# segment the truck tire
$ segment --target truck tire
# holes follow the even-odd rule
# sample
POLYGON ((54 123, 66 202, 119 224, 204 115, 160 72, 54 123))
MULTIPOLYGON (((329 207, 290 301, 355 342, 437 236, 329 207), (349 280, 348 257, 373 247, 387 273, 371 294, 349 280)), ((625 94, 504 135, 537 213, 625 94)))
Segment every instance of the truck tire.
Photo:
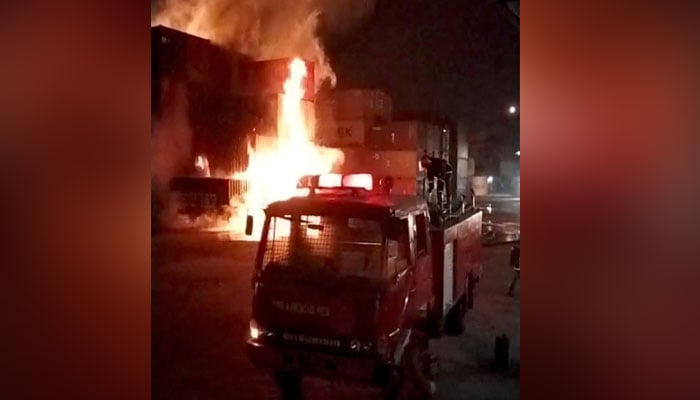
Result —
POLYGON ((275 381, 280 391, 282 400, 302 400, 301 383, 301 375, 297 373, 282 371, 275 372, 275 381))
POLYGON ((435 384, 425 369, 422 360, 423 356, 427 353, 428 346, 427 341, 427 335, 420 335, 420 339, 412 341, 405 349, 400 364, 394 368, 387 384, 384 389, 383 396, 384 400, 407 400, 416 399, 427 400, 431 399, 435 389, 435 384))
POLYGON ((398 400, 403 382, 404 377, 403 376, 402 371, 399 367, 395 367, 390 373, 388 381, 384 386, 382 396, 383 400, 398 400))
POLYGON ((459 335, 464 332, 465 328, 465 320, 464 316, 466 309, 466 293, 458 301, 447 314, 445 320, 445 333, 451 336, 455 336, 459 335))
POLYGON ((426 332, 429 338, 435 339, 441 337, 443 332, 443 319, 437 316, 433 315, 428 317, 426 323, 426 332))

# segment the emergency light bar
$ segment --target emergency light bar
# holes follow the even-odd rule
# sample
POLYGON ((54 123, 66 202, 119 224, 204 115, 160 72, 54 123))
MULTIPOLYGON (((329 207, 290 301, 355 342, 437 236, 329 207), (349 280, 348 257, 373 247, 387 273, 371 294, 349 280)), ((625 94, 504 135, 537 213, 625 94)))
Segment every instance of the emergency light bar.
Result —
POLYGON ((331 188, 342 187, 343 175, 334 173, 325 174, 319 175, 318 187, 331 188))
POLYGON ((364 189, 368 191, 372 191, 373 187, 373 178, 371 174, 365 174, 350 174, 342 176, 342 187, 359 188, 364 189))
POLYGON ((368 191, 372 191, 373 187, 373 176, 367 173, 347 174, 330 173, 326 174, 316 175, 302 177, 299 181, 297 187, 300 188, 307 188, 311 190, 318 189, 362 189, 368 191))

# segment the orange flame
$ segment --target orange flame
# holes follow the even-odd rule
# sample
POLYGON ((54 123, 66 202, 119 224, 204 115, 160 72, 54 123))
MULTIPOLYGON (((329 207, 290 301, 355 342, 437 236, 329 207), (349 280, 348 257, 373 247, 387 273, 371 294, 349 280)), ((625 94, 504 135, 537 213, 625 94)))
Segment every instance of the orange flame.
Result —
POLYGON ((204 176, 207 177, 211 177, 208 159, 204 156, 199 154, 196 158, 195 162, 195 166, 198 171, 204 176))
POLYGON ((243 230, 245 216, 251 214, 255 216, 257 232, 253 237, 257 237, 262 223, 263 209, 272 202, 287 199, 297 194, 297 183, 303 175, 321 174, 330 172, 334 165, 343 161, 343 154, 340 150, 317 146, 312 142, 311 121, 306 121, 302 106, 304 91, 303 79, 306 75, 306 64, 296 57, 289 66, 290 74, 284 85, 284 93, 281 99, 281 118, 278 124, 277 137, 270 137, 268 141, 258 140, 255 148, 248 146, 249 164, 246 171, 234 173, 232 178, 248 181, 248 192, 244 194, 242 203, 232 204, 234 208, 234 215, 229 222, 229 229, 236 232, 243 230))

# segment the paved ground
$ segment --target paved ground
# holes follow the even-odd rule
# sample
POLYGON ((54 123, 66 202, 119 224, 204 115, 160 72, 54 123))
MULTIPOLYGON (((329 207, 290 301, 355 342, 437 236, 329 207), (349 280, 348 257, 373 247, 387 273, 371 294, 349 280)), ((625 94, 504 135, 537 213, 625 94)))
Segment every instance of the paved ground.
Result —
MULTIPOLYGON (((159 233, 152 238, 152 389, 154 399, 266 399, 276 397, 276 391, 269 378, 253 369, 247 360, 244 346, 250 314, 251 287, 250 282, 256 243, 229 240, 212 234, 159 233)), ((485 248, 485 266, 484 277, 477 287, 474 309, 469 312, 466 332, 461 337, 446 337, 431 342, 431 350, 441 358, 436 399, 519 399, 519 290, 513 299, 505 295, 510 276, 507 245, 485 248), (510 372, 495 372, 491 367, 495 335, 506 333, 511 339, 512 368, 510 372)), ((377 398, 376 394, 356 388, 334 385, 312 380, 304 384, 304 390, 309 398, 329 399, 334 398, 352 399, 377 398)))
POLYGON ((520 395, 519 369, 520 361, 520 293, 518 285, 514 297, 506 296, 507 288, 512 278, 512 271, 509 266, 509 246, 494 246, 485 249, 485 266, 483 278, 476 288, 474 308, 467 313, 466 332, 458 337, 445 337, 431 341, 431 351, 439 357, 440 365, 435 398, 445 400, 470 399, 518 399, 520 395), (509 371, 496 371, 493 367, 495 337, 505 333, 510 340, 511 367, 509 371))

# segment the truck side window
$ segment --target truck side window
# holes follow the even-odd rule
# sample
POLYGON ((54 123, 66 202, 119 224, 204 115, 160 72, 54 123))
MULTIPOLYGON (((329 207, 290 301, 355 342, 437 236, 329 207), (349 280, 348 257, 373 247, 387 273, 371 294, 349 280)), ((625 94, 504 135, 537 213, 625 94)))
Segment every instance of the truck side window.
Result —
POLYGON ((408 225, 408 219, 406 218, 401 220, 400 234, 398 240, 388 240, 388 275, 391 277, 401 272, 407 268, 409 264, 410 244, 410 239, 408 225))
POLYGON ((415 216, 416 240, 416 245, 417 255, 419 256, 427 253, 427 219, 424 213, 420 213, 415 216))

